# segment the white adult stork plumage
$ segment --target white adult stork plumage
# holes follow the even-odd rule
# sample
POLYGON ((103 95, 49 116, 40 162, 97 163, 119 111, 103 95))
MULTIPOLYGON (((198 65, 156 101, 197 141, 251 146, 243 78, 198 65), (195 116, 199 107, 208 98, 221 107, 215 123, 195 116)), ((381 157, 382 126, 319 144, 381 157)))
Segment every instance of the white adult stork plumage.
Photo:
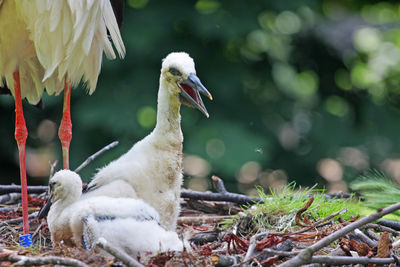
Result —
POLYGON ((196 76, 194 61, 187 53, 170 53, 163 61, 161 71, 158 95, 157 122, 154 130, 146 137, 134 145, 128 152, 99 171, 88 185, 88 192, 82 197, 91 197, 91 195, 98 195, 97 191, 102 190, 103 194, 108 195, 113 194, 112 190, 118 191, 121 189, 115 186, 115 181, 120 180, 130 183, 136 193, 130 197, 139 197, 155 208, 160 215, 162 225, 169 230, 175 230, 177 218, 180 210, 180 196, 182 180, 182 149, 183 135, 181 129, 180 107, 182 103, 198 109, 208 117, 208 113, 200 96, 199 92, 212 99, 211 95, 196 76), (102 189, 105 185, 109 188, 108 192, 102 189))
POLYGON ((50 94, 59 94, 64 88, 64 100, 63 115, 59 130, 59 136, 62 144, 64 168, 69 169, 69 146, 72 136, 72 125, 70 115, 70 96, 71 86, 77 85, 82 79, 87 84, 90 95, 95 89, 101 65, 103 51, 110 58, 116 57, 112 47, 113 43, 120 57, 124 57, 125 49, 119 31, 118 25, 109 0, 17 0, 0 0, 0 88, 3 84, 3 78, 15 99, 16 111, 16 119, 15 138, 18 144, 22 193, 22 200, 24 223, 24 234, 30 233, 27 218, 26 169, 25 164, 25 144, 28 135, 24 119, 21 99, 26 98, 31 104, 35 104, 41 99, 44 89, 50 94), (108 39, 107 30, 109 32, 112 42, 108 39))
POLYGON ((87 199, 80 199, 82 188, 82 183, 79 175, 69 170, 61 170, 54 175, 49 182, 51 202, 47 202, 46 205, 51 205, 47 220, 52 240, 54 244, 61 241, 68 245, 72 245, 81 246, 86 249, 92 249, 101 236, 115 247, 134 255, 140 252, 164 252, 170 250, 183 250, 183 244, 175 231, 167 231, 159 225, 159 216, 155 209, 140 199, 124 198, 112 198, 105 196, 95 197, 87 199))

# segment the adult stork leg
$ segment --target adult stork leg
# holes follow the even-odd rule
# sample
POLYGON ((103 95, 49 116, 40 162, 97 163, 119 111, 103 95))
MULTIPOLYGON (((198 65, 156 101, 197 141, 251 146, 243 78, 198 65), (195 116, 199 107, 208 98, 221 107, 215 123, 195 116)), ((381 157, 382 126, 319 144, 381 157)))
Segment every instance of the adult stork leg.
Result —
POLYGON ((13 73, 14 81, 14 92, 15 104, 16 108, 15 110, 16 114, 15 137, 18 145, 19 155, 20 169, 21 189, 22 199, 23 221, 23 226, 24 234, 29 234, 28 208, 27 189, 26 168, 25 153, 25 149, 26 141, 28 134, 23 113, 22 103, 21 96, 20 81, 19 72, 17 71, 13 73))
POLYGON ((69 82, 65 82, 64 96, 63 113, 62 119, 61 122, 58 133, 61 142, 63 155, 63 168, 65 169, 69 169, 69 148, 72 137, 72 126, 70 110, 70 103, 71 87, 71 83, 69 82))

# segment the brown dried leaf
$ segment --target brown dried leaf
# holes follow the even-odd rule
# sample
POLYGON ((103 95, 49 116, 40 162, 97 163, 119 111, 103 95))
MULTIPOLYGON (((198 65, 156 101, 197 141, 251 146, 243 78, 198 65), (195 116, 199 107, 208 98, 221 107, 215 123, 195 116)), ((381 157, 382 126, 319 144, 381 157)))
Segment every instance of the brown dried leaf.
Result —
POLYGON ((359 242, 355 249, 355 250, 358 254, 360 256, 367 256, 371 250, 371 249, 367 244, 363 242, 359 242))

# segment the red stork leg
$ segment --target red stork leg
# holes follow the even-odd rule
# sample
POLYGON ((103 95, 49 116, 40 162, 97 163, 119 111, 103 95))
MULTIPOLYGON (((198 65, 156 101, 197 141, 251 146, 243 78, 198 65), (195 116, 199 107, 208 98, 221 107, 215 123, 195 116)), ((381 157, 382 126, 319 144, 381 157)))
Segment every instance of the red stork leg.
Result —
POLYGON ((16 108, 15 110, 16 114, 15 137, 18 145, 19 155, 20 169, 21 189, 22 199, 23 221, 23 226, 24 234, 29 234, 28 208, 27 187, 26 168, 25 153, 25 149, 26 141, 28 134, 23 113, 22 103, 21 96, 20 81, 19 72, 17 71, 13 73, 14 81, 14 92, 15 104, 16 108))
POLYGON ((69 82, 65 82, 64 96, 63 113, 63 114, 61 122, 58 133, 61 142, 63 155, 63 168, 65 169, 69 169, 69 148, 72 137, 72 126, 70 108, 71 83, 69 82))

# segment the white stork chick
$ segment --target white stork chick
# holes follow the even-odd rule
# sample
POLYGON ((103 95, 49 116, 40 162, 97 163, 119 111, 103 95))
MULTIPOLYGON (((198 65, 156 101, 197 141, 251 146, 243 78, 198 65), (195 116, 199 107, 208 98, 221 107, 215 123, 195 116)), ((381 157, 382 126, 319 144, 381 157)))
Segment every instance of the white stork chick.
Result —
MULTIPOLYGON (((163 61, 162 64, 159 89, 158 93, 157 122, 154 130, 146 137, 134 145, 128 152, 99 171, 88 185, 88 196, 105 186, 117 180, 123 180, 131 184, 136 193, 137 197, 142 199, 156 209, 160 215, 162 225, 169 230, 175 230, 177 218, 180 211, 180 196, 182 180, 182 149, 183 135, 181 129, 180 105, 184 104, 198 109, 208 117, 208 113, 198 92, 205 94, 211 99, 211 95, 196 76, 194 61, 187 53, 170 53, 163 61)), ((104 195, 113 194, 113 192, 108 192, 104 195)))
POLYGON ((139 199, 126 198, 94 197, 87 199, 80 199, 81 194, 82 184, 80 176, 74 172, 67 170, 61 170, 54 175, 50 181, 51 203, 49 200, 45 205, 51 205, 47 220, 53 243, 63 240, 65 244, 81 246, 86 249, 92 249, 100 237, 104 238, 115 247, 125 251, 130 254, 136 255, 140 252, 164 252, 170 250, 183 250, 183 245, 176 232, 167 231, 159 225, 159 216, 155 209, 139 199))

